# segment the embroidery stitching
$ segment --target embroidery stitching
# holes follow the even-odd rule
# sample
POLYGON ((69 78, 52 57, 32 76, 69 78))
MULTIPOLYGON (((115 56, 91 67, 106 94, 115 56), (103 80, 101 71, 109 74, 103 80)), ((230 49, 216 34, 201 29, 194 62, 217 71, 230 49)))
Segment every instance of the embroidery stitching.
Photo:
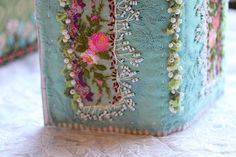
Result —
POLYGON ((197 16, 201 16, 201 21, 199 25, 197 27, 195 31, 196 35, 195 36, 195 42, 199 43, 203 45, 199 59, 199 64, 202 65, 202 70, 201 72, 203 76, 202 84, 203 88, 200 94, 202 96, 206 95, 210 92, 212 87, 216 84, 215 80, 222 70, 222 59, 224 55, 222 44, 223 37, 222 30, 222 26, 224 22, 219 23, 221 22, 219 21, 223 21, 223 2, 221 1, 210 0, 206 1, 203 1, 200 5, 196 5, 195 10, 196 8, 197 16))
POLYGON ((182 0, 166 0, 169 4, 168 13, 171 15, 170 22, 165 31, 167 35, 171 35, 172 39, 168 46, 169 46, 169 54, 167 72, 168 70, 168 76, 170 79, 168 84, 170 92, 170 96, 169 109, 171 112, 175 113, 183 109, 183 105, 182 107, 181 104, 184 94, 180 92, 180 90, 179 89, 182 83, 182 77, 181 72, 182 68, 180 64, 180 58, 178 52, 181 50, 182 44, 179 38, 180 26, 182 22, 181 16, 182 12, 183 3, 182 0))
POLYGON ((78 117, 84 120, 93 119, 93 120, 112 119, 112 117, 121 116, 128 107, 133 112, 135 104, 131 97, 135 95, 132 91, 130 81, 135 82, 139 80, 136 76, 137 71, 134 71, 126 64, 128 60, 132 66, 138 66, 143 60, 140 53, 125 39, 125 36, 130 35, 129 24, 131 21, 139 19, 139 12, 132 9, 132 5, 137 5, 137 0, 123 0, 118 2, 109 0, 110 15, 112 20, 108 23, 109 29, 108 33, 99 31, 104 27, 98 22, 107 22, 107 20, 102 18, 101 14, 103 10, 104 5, 102 0, 98 8, 97 8, 95 0, 91 0, 91 4, 92 12, 91 16, 86 15, 86 19, 90 25, 95 24, 92 28, 89 28, 83 20, 84 9, 87 5, 81 0, 59 0, 60 5, 64 10, 57 13, 57 18, 61 25, 62 33, 59 39, 59 43, 62 45, 65 66, 64 69, 64 73, 66 80, 66 89, 65 94, 72 99, 72 105, 78 117), (110 105, 97 105, 100 103, 103 96, 103 90, 110 97, 110 90, 104 78, 112 78, 113 83, 113 87, 118 95, 113 97, 110 105), (91 82, 96 84, 99 91, 100 97, 97 101, 96 105, 90 106, 92 105, 86 106, 83 102, 84 98, 92 103, 94 94, 88 85, 92 83, 87 80, 83 80, 85 74, 88 80, 92 77, 97 78, 91 82), (99 59, 111 60, 111 65, 110 69, 112 72, 111 76, 100 73, 94 70, 105 71, 108 69, 105 65, 99 64, 99 59), (83 33, 88 29, 91 31, 87 37, 83 33), (82 52, 78 57, 78 51, 82 52), (85 69, 90 65, 91 69, 85 69), (75 88, 77 84, 80 88, 75 88), (107 48, 113 46, 113 49, 107 48), (92 71, 94 74, 90 75, 92 71), (108 54, 112 51, 111 55, 108 54))
MULTIPOLYGON (((199 16, 201 20, 199 24, 197 26, 195 30, 195 37, 194 41, 197 43, 202 44, 201 53, 200 51, 200 56, 198 59, 198 64, 202 66, 201 71, 203 77, 204 77, 202 81, 202 87, 206 87, 208 83, 207 80, 207 75, 208 62, 207 55, 208 57, 208 30, 209 30, 208 26, 208 22, 210 19, 209 15, 208 14, 208 1, 206 1, 204 0, 201 4, 198 0, 197 2, 196 6, 195 4, 196 16, 199 16)), ((206 89, 202 88, 200 95, 204 95, 205 91, 205 90, 206 89)))

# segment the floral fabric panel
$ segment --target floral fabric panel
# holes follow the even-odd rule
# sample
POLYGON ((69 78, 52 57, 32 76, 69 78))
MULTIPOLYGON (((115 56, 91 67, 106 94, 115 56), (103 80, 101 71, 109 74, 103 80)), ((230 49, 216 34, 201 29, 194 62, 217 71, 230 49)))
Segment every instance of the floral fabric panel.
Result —
POLYGON ((0 65, 5 63, 17 57, 19 57, 23 55, 28 52, 32 52, 36 47, 36 38, 35 23, 35 19, 33 14, 34 10, 34 4, 32 0, 26 0, 8 1, 4 0, 6 1, 0 1, 0 22, 1 20, 0 29, 0 65))
POLYGON ((139 20, 139 11, 134 10, 132 6, 137 5, 137 0, 120 0, 122 1, 111 0, 58 0, 61 7, 57 15, 57 19, 60 24, 61 30, 61 34, 59 38, 59 43, 61 47, 61 51, 64 58, 64 69, 63 71, 66 83, 65 93, 71 100, 71 105, 77 118, 85 120, 100 120, 107 119, 111 120, 113 117, 122 116, 126 110, 134 111, 136 105, 133 99, 135 94, 132 90, 132 84, 140 79, 136 75, 138 72, 137 68, 143 60, 141 53, 132 46, 127 37, 133 35, 129 28, 133 20, 139 20))
POLYGON ((216 79, 222 71, 222 65, 224 54, 223 45, 224 35, 223 37, 224 21, 224 2, 221 0, 209 0, 207 1, 203 1, 202 3, 198 3, 195 8, 196 8, 196 15, 200 17, 201 18, 201 22, 197 27, 195 31, 196 33, 195 38, 195 42, 200 43, 203 45, 201 51, 199 62, 203 67, 202 68, 203 82, 202 84, 204 88, 203 89, 201 95, 205 95, 211 88, 216 82, 216 79))
POLYGON ((223 28, 223 20, 224 16, 223 11, 223 7, 222 0, 211 0, 209 3, 209 7, 208 9, 210 18, 210 22, 208 24, 209 31, 208 36, 208 42, 209 54, 208 59, 210 63, 209 62, 208 76, 208 80, 210 81, 214 79, 219 75, 222 70, 222 60, 224 55, 223 46, 223 36, 222 32, 223 28))

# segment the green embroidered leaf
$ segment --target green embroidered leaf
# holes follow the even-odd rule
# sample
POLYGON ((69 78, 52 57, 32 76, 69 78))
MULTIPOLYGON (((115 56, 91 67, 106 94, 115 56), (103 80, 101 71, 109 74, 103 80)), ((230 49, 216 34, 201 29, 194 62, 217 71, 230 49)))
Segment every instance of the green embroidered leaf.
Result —
POLYGON ((66 87, 68 88, 72 88, 74 86, 70 83, 72 82, 66 82, 66 87))
POLYGON ((87 27, 86 23, 81 20, 80 21, 80 26, 78 39, 77 39, 75 47, 77 51, 81 52, 85 52, 83 51, 87 50, 88 46, 88 38, 86 34, 86 31, 87 27))
POLYGON ((111 91, 109 87, 105 87, 105 90, 108 96, 110 97, 110 93, 111 91))
POLYGON ((94 32, 96 32, 100 31, 103 26, 103 25, 98 24, 98 26, 97 24, 94 30, 94 32))
POLYGON ((169 84, 169 88, 172 89, 174 88, 175 89, 180 86, 180 85, 182 81, 181 79, 177 80, 174 79, 170 80, 169 84))
POLYGON ((101 104, 101 98, 100 96, 95 105, 99 105, 100 102, 101 104))
POLYGON ((90 79, 90 74, 89 70, 85 69, 84 70, 84 76, 89 79, 90 79))
POLYGON ((87 15, 86 14, 86 18, 89 23, 92 23, 91 18, 87 15))
POLYGON ((90 36, 94 33, 92 29, 90 27, 88 28, 87 29, 86 35, 89 36, 90 36))
POLYGON ((181 99, 180 95, 176 95, 170 102, 171 106, 174 108, 178 108, 180 105, 181 99))
POLYGON ((70 94, 70 90, 73 88, 66 88, 64 92, 65 95, 71 98, 72 98, 74 97, 70 94))
POLYGON ((57 17, 56 17, 59 22, 62 21, 64 21, 67 17, 67 16, 66 12, 58 12, 57 17))
POLYGON ((109 58, 109 54, 107 52, 104 52, 96 54, 102 59, 108 60, 109 58))
POLYGON ((68 75, 64 75, 66 81, 72 80, 70 79, 72 78, 68 75))
POLYGON ((104 79, 104 75, 96 72, 94 74, 94 78, 101 80, 103 80, 104 79))
POLYGON ((72 100, 72 104, 71 102, 72 108, 73 110, 77 110, 78 108, 77 102, 72 100))
POLYGON ((95 68, 99 70, 104 71, 107 69, 106 66, 102 65, 97 65, 99 64, 95 65, 95 68))
POLYGON ((104 6, 103 0, 102 0, 98 8, 97 12, 100 16, 102 11, 103 10, 104 6))
POLYGON ((83 52, 87 50, 87 49, 88 48, 83 45, 79 45, 76 47, 76 51, 81 52, 83 52))

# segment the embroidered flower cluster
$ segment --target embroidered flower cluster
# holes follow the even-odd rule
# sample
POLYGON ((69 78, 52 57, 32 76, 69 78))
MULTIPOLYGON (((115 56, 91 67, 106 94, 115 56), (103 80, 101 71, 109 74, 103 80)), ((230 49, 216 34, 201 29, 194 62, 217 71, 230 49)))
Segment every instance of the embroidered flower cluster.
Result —
POLYGON ((201 95, 205 95, 210 92, 211 87, 215 85, 215 80, 222 70, 223 51, 223 35, 222 31, 223 27, 224 11, 223 12, 224 6, 223 1, 219 0, 206 0, 208 1, 204 1, 201 3, 197 3, 195 8, 196 10, 196 15, 200 17, 201 21, 198 25, 195 31, 195 42, 200 43, 204 46, 202 48, 201 50, 199 59, 199 63, 202 67, 202 71, 203 79, 202 83, 203 89, 200 94, 201 95))
POLYGON ((102 13, 106 4, 102 1, 91 0, 89 7, 91 8, 91 13, 85 12, 85 8, 89 2, 84 3, 83 0, 59 0, 60 6, 64 9, 58 12, 57 17, 58 21, 61 25, 61 35, 59 39, 64 58, 64 73, 66 81, 66 87, 65 94, 72 99, 72 105, 78 117, 84 120, 92 120, 112 119, 112 117, 121 116, 128 108, 131 110, 135 110, 135 104, 131 98, 135 95, 131 90, 131 86, 129 82, 135 82, 139 80, 138 78, 134 77, 137 73, 137 71, 133 71, 126 63, 128 62, 132 65, 137 67, 143 59, 139 56, 141 55, 135 48, 130 45, 129 41, 125 39, 125 36, 130 35, 129 26, 129 22, 135 20, 139 20, 139 12, 133 10, 132 6, 137 4, 137 0, 124 0, 120 2, 113 1, 109 1, 110 19, 105 19, 102 17, 102 13), (106 104, 102 100, 107 98, 112 101, 106 104), (109 86, 111 80, 113 87, 109 86))
POLYGON ((181 102, 183 98, 183 93, 180 92, 179 89, 181 85, 182 81, 182 77, 181 72, 182 68, 180 64, 180 58, 178 53, 181 49, 182 44, 179 38, 180 28, 180 26, 182 22, 181 16, 183 4, 182 0, 166 0, 169 4, 168 13, 171 15, 170 22, 165 31, 166 31, 167 34, 172 36, 172 39, 168 46, 169 46, 169 55, 167 68, 169 80, 170 98, 169 107, 170 111, 175 113, 181 110, 181 102))
POLYGON ((208 80, 211 81, 213 80, 221 73, 222 69, 222 64, 224 55, 223 46, 223 28, 223 21, 224 17, 223 10, 224 4, 222 3, 226 3, 228 2, 223 2, 223 0, 209 0, 208 11, 210 19, 209 23, 208 24, 209 31, 208 35, 208 39, 209 59, 210 64, 208 72, 208 80))
POLYGON ((106 81, 110 76, 105 74, 107 67, 100 61, 109 59, 110 40, 106 32, 101 31, 102 27, 102 23, 107 21, 101 17, 101 15, 104 5, 102 1, 97 7, 96 3, 92 1, 91 4, 92 11, 91 15, 86 15, 86 20, 82 19, 81 17, 84 11, 86 4, 81 0, 60 0, 60 6, 64 8, 64 11, 59 12, 57 16, 58 21, 62 24, 61 26, 62 34, 59 40, 63 47, 64 62, 65 64, 64 73, 67 80, 67 89, 66 94, 72 98, 72 102, 74 108, 82 107, 84 106, 83 99, 91 103, 93 100, 94 93, 88 84, 96 84, 98 92, 98 97, 96 104, 100 103, 104 92, 108 95, 110 95, 110 90, 108 86, 106 81))

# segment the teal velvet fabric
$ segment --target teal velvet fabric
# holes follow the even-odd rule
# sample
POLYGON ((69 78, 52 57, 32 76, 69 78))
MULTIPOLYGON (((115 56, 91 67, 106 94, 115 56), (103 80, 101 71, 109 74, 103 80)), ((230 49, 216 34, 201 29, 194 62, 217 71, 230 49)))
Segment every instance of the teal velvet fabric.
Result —
POLYGON ((198 113, 209 104, 213 102, 217 96, 221 94, 223 85, 222 83, 223 79, 219 78, 220 82, 216 86, 214 91, 207 98, 199 97, 199 93, 202 87, 201 82, 203 76, 200 71, 202 66, 196 61, 200 54, 201 45, 194 43, 195 29, 200 21, 200 18, 196 16, 194 8, 198 0, 185 0, 182 17, 183 21, 181 28, 180 38, 183 43, 183 47, 180 53, 183 70, 183 83, 180 90, 185 94, 183 102, 184 110, 176 114, 169 111, 169 97, 167 69, 168 45, 171 39, 163 31, 169 23, 170 16, 167 12, 168 4, 165 0, 139 0, 136 9, 140 11, 142 19, 131 24, 131 29, 133 34, 130 38, 130 42, 142 53, 144 60, 138 68, 139 72, 138 76, 141 80, 133 85, 133 89, 136 93, 134 100, 137 104, 135 112, 126 111, 125 115, 115 118, 111 121, 92 121, 94 120, 82 121, 76 119, 70 105, 70 100, 63 94, 65 85, 64 78, 62 74, 63 62, 63 58, 60 52, 60 46, 57 41, 60 31, 58 22, 56 20, 56 13, 60 8, 57 0, 39 0, 37 3, 37 19, 39 27, 39 31, 42 50, 42 71, 44 79, 46 83, 46 97, 48 112, 50 119, 48 124, 51 125, 62 122, 85 124, 85 125, 99 127, 114 126, 122 128, 131 128, 143 130, 146 129, 152 132, 161 131, 165 131, 182 126, 193 119, 197 113, 198 113))

